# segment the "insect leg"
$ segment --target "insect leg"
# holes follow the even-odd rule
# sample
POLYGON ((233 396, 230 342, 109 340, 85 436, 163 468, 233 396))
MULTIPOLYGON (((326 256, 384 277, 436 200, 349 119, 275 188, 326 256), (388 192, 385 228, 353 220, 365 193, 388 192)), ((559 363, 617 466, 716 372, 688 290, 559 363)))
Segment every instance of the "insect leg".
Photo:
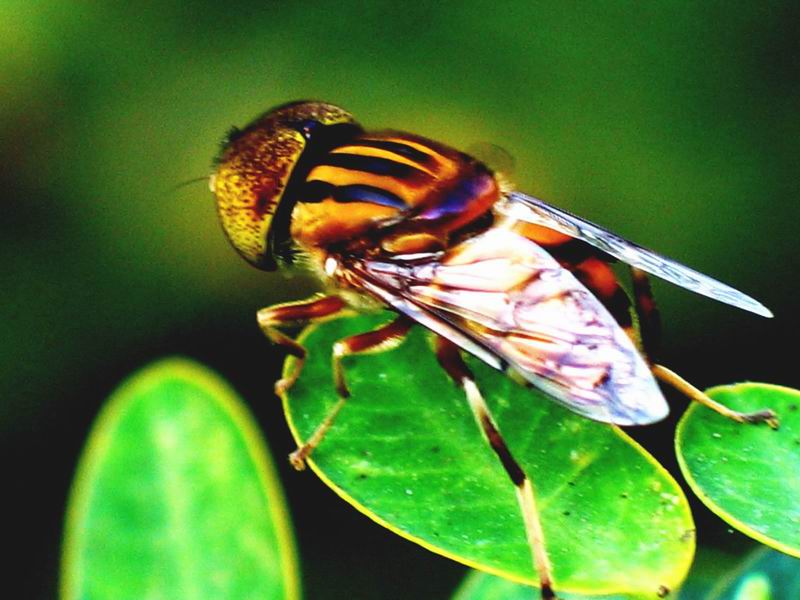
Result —
POLYGON ((399 316, 391 322, 371 331, 345 338, 336 342, 333 347, 332 354, 332 368, 338 400, 305 443, 301 444, 289 457, 292 464, 297 470, 303 470, 305 466, 305 461, 314 449, 322 440, 350 395, 349 389, 346 384, 342 361, 344 357, 359 354, 375 353, 390 350, 398 346, 405 338, 408 331, 413 323, 405 317, 399 316))
POLYGON ((633 323, 630 300, 617 279, 616 275, 606 260, 595 256, 591 256, 572 266, 568 266, 578 280, 592 292, 605 307, 636 345, 642 350, 642 340, 633 323))
POLYGON ((636 311, 639 321, 639 327, 643 349, 648 359, 652 362, 656 362, 660 346, 661 334, 661 323, 659 310, 653 296, 649 278, 647 273, 635 267, 630 267, 636 311))
POLYGON ((652 365, 652 371, 656 378, 672 386, 692 400, 696 401, 726 417, 741 423, 755 423, 766 422, 772 429, 777 429, 780 424, 774 411, 767 409, 749 413, 742 413, 731 409, 717 402, 669 369, 659 364, 652 365))
POLYGON ((260 327, 267 337, 274 343, 280 346, 289 354, 296 358, 295 366, 292 373, 275 383, 275 393, 280 394, 288 390, 295 382, 300 375, 307 352, 303 346, 279 330, 278 326, 287 326, 322 320, 346 313, 346 303, 340 298, 333 295, 301 301, 276 305, 259 310, 257 314, 257 320, 260 327))
POLYGON ((635 299, 635 306, 639 321, 643 349, 650 362, 652 371, 655 377, 665 383, 669 384, 692 400, 700 403, 728 418, 743 423, 756 423, 765 422, 771 427, 776 429, 780 423, 772 410, 762 410, 751 413, 742 413, 731 409, 715 401, 671 370, 656 362, 661 332, 660 314, 652 294, 650 282, 647 273, 635 267, 631 267, 631 274, 635 299))
POLYGON ((436 341, 436 354, 441 365, 454 382, 463 388, 476 421, 489 445, 496 454, 514 485, 526 528, 526 533, 534 564, 537 570, 542 598, 551 600, 556 598, 553 588, 552 569, 546 550, 543 531, 535 501, 534 490, 530 480, 511 453, 474 380, 472 373, 464 361, 457 346, 438 335, 436 341))
POLYGON ((559 263, 563 267, 571 271, 580 282, 596 296, 637 346, 641 346, 639 335, 633 324, 630 300, 618 281, 616 275, 609 265, 609 261, 614 261, 613 257, 591 246, 583 241, 547 227, 528 223, 519 222, 514 226, 516 231, 546 249, 559 263))

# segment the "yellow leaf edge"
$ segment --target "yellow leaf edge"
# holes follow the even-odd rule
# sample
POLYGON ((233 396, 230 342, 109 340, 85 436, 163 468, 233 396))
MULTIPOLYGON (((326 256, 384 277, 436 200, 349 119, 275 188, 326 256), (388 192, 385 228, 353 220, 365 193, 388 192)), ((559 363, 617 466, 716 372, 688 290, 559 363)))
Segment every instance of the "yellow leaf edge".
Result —
MULTIPOLYGON (((537 587, 538 577, 524 578, 460 556, 438 547, 399 528, 380 517, 351 496, 343 489, 334 483, 315 462, 312 455, 306 462, 310 468, 326 486, 358 511, 374 522, 402 538, 412 542, 434 553, 474 569, 521 584, 537 587)), ((616 426, 608 425, 613 432, 642 456, 663 478, 681 500, 688 518, 685 529, 694 531, 695 527, 687 499, 680 485, 664 467, 637 442, 616 426)), ((671 571, 665 579, 667 587, 673 590, 678 588, 687 577, 696 551, 696 538, 692 535, 690 551, 684 563, 671 571)), ((568 593, 591 595, 630 594, 638 597, 646 590, 636 589, 602 588, 587 588, 580 586, 559 586, 559 590, 568 593)), ((288 427, 295 442, 300 445, 303 441, 299 434, 289 409, 289 397, 284 391, 278 394, 281 400, 288 427)), ((305 341, 323 322, 312 324, 303 329, 296 341, 303 346, 305 341)), ((292 356, 287 356, 282 371, 282 376, 286 377, 292 372, 296 359, 292 356)))
POLYGON ((133 398, 167 378, 179 379, 208 390, 243 435, 245 444, 252 459, 261 484, 267 495, 270 514, 278 541, 281 571, 286 592, 285 600, 301 600, 301 590, 297 553, 284 494, 260 431, 239 396, 230 385, 211 369, 193 360, 177 355, 156 360, 135 371, 123 380, 112 392, 101 408, 90 429, 89 436, 81 453, 68 497, 61 556, 60 600, 77 600, 74 577, 79 570, 75 567, 77 560, 77 532, 90 500, 91 482, 112 439, 114 429, 133 398))
MULTIPOLYGON (((769 547, 794 557, 800 558, 800 548, 795 548, 772 538, 754 529, 729 513, 707 496, 689 469, 682 451, 682 438, 688 422, 694 413, 705 408, 697 403, 692 403, 682 416, 676 428, 674 440, 674 447, 680 469, 690 488, 705 506, 724 521, 751 538, 769 547)), ((745 382, 735 384, 715 386, 706 390, 707 394, 713 397, 715 393, 723 391, 730 391, 734 392, 754 387, 771 389, 795 396, 800 402, 800 391, 788 387, 772 384, 753 382, 745 382)))

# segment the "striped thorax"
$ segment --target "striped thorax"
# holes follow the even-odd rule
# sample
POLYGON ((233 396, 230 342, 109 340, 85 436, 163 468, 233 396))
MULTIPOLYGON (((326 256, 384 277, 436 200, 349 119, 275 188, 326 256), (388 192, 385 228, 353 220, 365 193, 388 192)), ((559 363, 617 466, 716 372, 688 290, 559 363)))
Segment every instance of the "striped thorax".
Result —
POLYGON ((330 252, 342 251, 350 255, 403 254, 444 249, 453 237, 487 215, 499 196, 499 187, 492 173, 482 163, 463 153, 423 137, 396 131, 364 132, 344 110, 323 103, 303 102, 275 108, 241 131, 236 131, 224 144, 212 182, 223 226, 233 246, 247 259, 258 267, 273 271, 279 263, 290 263, 298 250, 323 262, 330 252))

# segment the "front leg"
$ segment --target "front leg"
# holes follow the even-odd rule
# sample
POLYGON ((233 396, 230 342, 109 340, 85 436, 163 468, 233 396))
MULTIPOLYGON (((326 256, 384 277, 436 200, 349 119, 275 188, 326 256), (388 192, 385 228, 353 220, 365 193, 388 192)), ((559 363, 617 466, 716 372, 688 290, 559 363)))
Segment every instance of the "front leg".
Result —
POLYGON ((338 341, 333 345, 332 360, 332 366, 334 381, 338 399, 309 438, 296 449, 289 457, 292 465, 298 470, 303 470, 306 464, 306 460, 322 440, 331 427, 350 394, 346 383, 342 361, 343 357, 387 351, 396 347, 404 341, 413 322, 403 316, 398 316, 394 320, 371 331, 351 336, 338 341))
POLYGON ((317 322, 338 316, 342 316, 348 312, 344 300, 336 296, 324 296, 301 301, 281 304, 259 310, 257 314, 258 324, 267 337, 274 343, 280 346, 289 354, 296 358, 295 366, 292 373, 278 380, 275 385, 275 393, 279 395, 283 394, 295 383, 301 372, 307 352, 303 346, 277 328, 281 327, 306 324, 312 322, 317 322))

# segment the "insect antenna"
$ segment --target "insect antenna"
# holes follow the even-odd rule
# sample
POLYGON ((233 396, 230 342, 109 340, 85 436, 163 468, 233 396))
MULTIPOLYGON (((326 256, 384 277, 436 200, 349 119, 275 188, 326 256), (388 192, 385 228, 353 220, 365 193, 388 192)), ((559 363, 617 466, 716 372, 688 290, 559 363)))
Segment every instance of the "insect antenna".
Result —
POLYGON ((169 191, 173 193, 183 188, 195 183, 202 182, 208 182, 210 176, 206 175, 189 179, 181 182, 169 188, 169 191))

